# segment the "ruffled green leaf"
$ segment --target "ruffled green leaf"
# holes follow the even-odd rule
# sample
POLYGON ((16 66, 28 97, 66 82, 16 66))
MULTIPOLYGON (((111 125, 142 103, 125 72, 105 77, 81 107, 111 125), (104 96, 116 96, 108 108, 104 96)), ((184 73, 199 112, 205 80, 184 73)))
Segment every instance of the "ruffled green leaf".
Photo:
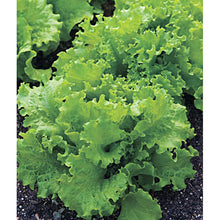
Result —
POLYGON ((19 165, 18 170, 18 180, 22 181, 24 185, 29 185, 32 190, 34 189, 35 183, 37 183, 38 191, 38 197, 45 198, 50 195, 58 192, 59 188, 59 184, 58 180, 61 176, 63 174, 68 172, 67 167, 61 165, 61 164, 56 158, 56 154, 49 153, 48 151, 44 149, 41 143, 40 139, 37 138, 36 133, 32 128, 26 134, 22 134, 23 139, 19 139, 17 147, 18 155, 18 161, 19 165))
POLYGON ((79 53, 80 57, 76 60, 74 60, 74 55, 76 54, 76 50, 70 49, 66 51, 68 52, 62 52, 58 54, 59 58, 53 65, 57 70, 56 75, 59 76, 65 76, 69 82, 75 83, 76 86, 79 90, 83 88, 83 81, 89 82, 93 86, 98 84, 100 82, 100 78, 103 72, 106 67, 105 62, 104 64, 102 60, 96 63, 89 61, 88 59, 86 63, 84 62, 86 58, 83 50, 81 55, 80 51, 79 53))
POLYGON ((196 100, 194 100, 195 107, 198 109, 203 110, 203 100, 202 102, 203 98, 203 86, 201 86, 196 90, 195 95, 196 100))
POLYGON ((35 87, 31 89, 28 84, 21 84, 19 89, 17 98, 18 102, 18 109, 21 109, 20 112, 22 116, 27 116, 24 121, 23 126, 28 127, 30 126, 38 131, 38 132, 46 134, 58 134, 61 132, 59 127, 56 125, 55 120, 58 116, 59 112, 59 108, 62 104, 62 100, 65 99, 65 95, 68 94, 70 89, 68 84, 67 84, 61 79, 57 80, 50 81, 43 86, 35 87))
POLYGON ((69 154, 74 153, 72 154, 77 154, 78 152, 78 150, 76 146, 70 143, 68 143, 68 140, 64 140, 65 137, 55 135, 51 137, 49 136, 43 136, 42 139, 42 145, 44 149, 48 149, 46 150, 51 154, 57 154, 57 160, 61 161, 61 164, 64 165, 69 154))
POLYGON ((198 151, 194 149, 190 146, 189 151, 185 149, 177 149, 174 151, 176 154, 176 158, 174 159, 172 158, 173 156, 171 152, 167 151, 161 154, 156 153, 152 155, 152 159, 151 160, 153 165, 155 169, 155 175, 159 178, 159 182, 158 182, 153 185, 153 189, 156 190, 160 190, 165 186, 172 183, 173 185, 173 189, 176 190, 180 190, 185 188, 186 187, 185 180, 187 178, 193 178, 196 171, 194 170, 190 161, 192 157, 198 156, 198 151))
POLYGON ((18 17, 17 20, 17 53, 19 58, 19 55, 27 51, 31 51, 32 47, 32 41, 31 37, 32 29, 28 24, 25 18, 23 17, 18 17))
POLYGON ((34 69, 31 62, 34 56, 36 56, 36 52, 40 50, 48 53, 53 50, 58 46, 59 42, 59 36, 60 30, 62 23, 58 22, 59 16, 52 13, 52 5, 48 5, 45 0, 35 0, 37 1, 29 0, 17 0, 17 67, 18 71, 17 76, 22 80, 30 82, 34 80, 41 81, 46 81, 50 78, 51 74, 51 70, 42 70, 34 69))
MULTIPOLYGON (((59 41, 59 29, 61 28, 61 24, 62 23, 58 22, 59 16, 52 13, 52 5, 48 5, 45 0, 18 0, 17 3, 17 13, 18 21, 21 17, 25 21, 26 25, 25 25, 30 31, 31 29, 31 42, 33 46, 33 48, 37 48, 35 49, 40 50, 46 51, 50 46, 54 48, 54 44, 58 45, 59 41)), ((19 21, 18 25, 18 29, 20 33, 20 29, 24 29, 20 23, 19 21)), ((21 40, 21 38, 18 39, 21 40)))
POLYGON ((186 114, 186 109, 181 105, 173 103, 169 96, 162 90, 154 93, 154 96, 148 96, 146 92, 148 88, 144 88, 137 93, 134 103, 131 106, 131 113, 137 117, 141 117, 140 122, 139 120, 131 133, 132 140, 136 140, 140 136, 146 144, 149 149, 156 145, 159 146, 157 152, 163 152, 167 150, 167 148, 174 149, 172 148, 178 147, 178 148, 182 145, 182 141, 184 141, 188 138, 193 138, 193 129, 190 129, 190 124, 187 119, 186 114))
POLYGON ((106 215, 111 215, 114 210, 115 205, 114 203, 123 195, 125 190, 127 187, 127 178, 125 174, 120 173, 113 176, 109 178, 104 178, 106 170, 96 166, 88 160, 85 157, 83 153, 79 155, 70 155, 66 163, 66 165, 70 166, 70 173, 73 177, 69 177, 66 175, 61 177, 61 185, 60 190, 58 194, 60 198, 64 201, 66 206, 77 211, 78 215, 79 216, 87 219, 91 219, 92 215, 100 214, 101 216, 106 215))
POLYGON ((28 63, 29 61, 32 66, 31 62, 33 58, 34 57, 36 56, 36 52, 32 50, 27 50, 24 52, 22 52, 17 55, 17 78, 22 80, 26 82, 30 82, 34 81, 30 79, 31 75, 31 74, 32 73, 28 74, 27 75, 25 69, 27 65, 26 66, 27 61, 28 63), (29 76, 30 75, 30 78, 29 76))
POLYGON ((160 75, 156 75, 151 81, 153 85, 159 88, 163 88, 164 89, 174 98, 175 102, 181 104, 182 102, 181 97, 182 91, 183 93, 183 88, 185 88, 185 83, 181 76, 178 76, 175 78, 170 71, 162 71, 160 75))
MULTIPOLYGON (((150 190, 152 186, 154 183, 154 175, 155 177, 154 170, 154 166, 149 162, 144 161, 143 164, 144 165, 141 165, 137 163, 128 163, 123 169, 122 167, 122 172, 127 173, 129 178, 129 185, 132 186, 138 186, 139 183, 145 190, 150 190)), ((149 158, 149 153, 148 156, 149 158)))
POLYGON ((119 163, 121 158, 123 154, 123 147, 122 140, 126 138, 126 132, 120 129, 118 125, 114 124, 111 120, 100 118, 101 119, 94 120, 89 122, 84 125, 84 130, 81 134, 81 139, 85 141, 90 145, 82 150, 85 154, 86 158, 87 158, 93 161, 95 165, 101 164, 99 165, 104 168, 105 168, 111 163, 119 163))
POLYGON ((61 40, 65 41, 70 39, 70 32, 71 30, 76 24, 81 22, 85 17, 89 17, 92 18, 93 14, 93 9, 86 0, 79 0, 81 1, 75 0, 47 0, 48 3, 53 4, 54 9, 54 13, 59 14, 60 14, 60 19, 63 23, 60 36, 61 40))
POLYGON ((59 109, 60 113, 56 121, 65 131, 65 134, 76 143, 76 141, 79 145, 79 137, 76 132, 82 132, 84 124, 102 117, 108 118, 110 121, 114 122, 119 123, 123 117, 127 114, 128 109, 123 103, 119 103, 115 104, 111 102, 106 101, 104 95, 99 96, 99 94, 96 94, 99 100, 97 103, 94 98, 94 100, 86 102, 86 93, 82 92, 74 92, 65 99, 65 102, 61 108, 59 109))
POLYGON ((131 192, 125 196, 123 200, 122 201, 122 207, 120 215, 118 219, 121 220, 141 220, 139 219, 146 220, 159 220, 162 216, 160 206, 158 205, 156 200, 153 200, 149 193, 140 189, 136 192, 131 192))
POLYGON ((32 64, 32 59, 37 55, 35 51, 31 51, 32 53, 32 55, 27 59, 25 65, 26 63, 26 67, 24 69, 25 73, 31 80, 28 81, 37 81, 45 83, 46 82, 50 79, 52 74, 52 70, 51 68, 47 69, 35 69, 32 64))

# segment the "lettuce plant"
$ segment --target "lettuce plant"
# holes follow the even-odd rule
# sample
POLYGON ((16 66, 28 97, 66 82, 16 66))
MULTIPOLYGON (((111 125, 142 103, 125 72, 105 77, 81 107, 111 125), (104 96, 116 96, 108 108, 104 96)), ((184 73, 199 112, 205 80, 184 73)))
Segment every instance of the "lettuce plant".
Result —
MULTIPOLYGON (((36 32, 27 25, 18 30, 20 58, 31 66, 29 78, 44 82, 37 86, 32 87, 25 82, 20 85, 17 98, 20 114, 25 117, 23 126, 28 128, 27 133, 20 133, 17 147, 18 157, 18 179, 33 190, 36 185, 38 189, 38 197, 45 198, 50 195, 54 198, 58 196, 68 208, 76 211, 79 217, 91 219, 93 215, 108 216, 120 208, 119 220, 161 219, 161 208, 150 194, 151 190, 158 191, 168 184, 172 184, 175 191, 185 188, 185 178, 193 178, 195 172, 190 161, 192 157, 198 156, 198 152, 190 146, 186 149, 181 147, 183 142, 194 136, 194 131, 187 119, 185 106, 182 105, 181 97, 184 90, 195 96, 197 108, 202 108, 202 3, 198 0, 192 0, 187 3, 181 0, 156 1, 152 0, 131 1, 117 0, 115 13, 112 19, 97 15, 98 22, 92 26, 89 18, 92 14, 92 9, 98 12, 98 5, 103 1, 82 1, 78 4, 60 4, 67 1, 29 1, 29 3, 41 2, 43 15, 50 15, 57 27, 55 31, 57 40, 49 39, 38 44, 32 33, 36 32), (74 46, 66 51, 59 53, 59 57, 53 65, 56 69, 54 78, 50 79, 51 70, 43 70, 40 75, 31 65, 32 51, 47 50, 59 41, 59 37, 66 39, 71 28, 84 18, 80 26, 83 30, 73 42, 74 46), (44 12, 43 8, 49 9, 50 13, 44 12)), ((21 10, 26 5, 23 0, 19 7, 22 16, 18 16, 18 24, 25 23, 27 10, 21 10)))
POLYGON ((108 18, 98 17, 98 21, 95 26, 91 26, 89 19, 80 25, 84 32, 80 32, 78 37, 74 42, 74 47, 65 52, 58 54, 59 58, 54 65, 57 70, 56 75, 74 74, 74 71, 93 65, 93 71, 101 71, 104 73, 110 73, 117 77, 123 76, 128 78, 131 82, 144 77, 150 79, 152 83, 157 85, 165 89, 178 101, 180 101, 183 89, 195 96, 196 100, 195 104, 197 108, 202 109, 202 8, 200 0, 194 1, 190 3, 183 1, 175 1, 171 0, 167 1, 152 1, 145 0, 141 1, 125 1, 116 1, 116 12, 112 18, 108 18))
POLYGON ((86 17, 92 19, 94 12, 102 12, 96 8, 103 2, 98 0, 91 1, 84 0, 78 1, 74 0, 68 1, 52 0, 17 0, 17 58, 18 78, 24 81, 30 82, 34 80, 41 81, 48 81, 52 73, 51 69, 45 70, 39 69, 35 69, 32 64, 32 59, 36 56, 38 51, 42 51, 44 54, 48 54, 55 50, 59 44, 60 40, 65 41, 71 39, 70 34, 71 30, 76 24, 81 22, 86 17))
POLYGON ((37 55, 37 50, 46 51, 55 49, 59 43, 59 36, 60 30, 62 23, 58 21, 60 15, 53 14, 52 9, 52 5, 48 5, 45 0, 17 0, 17 74, 18 78, 27 81, 31 79, 40 81, 45 78, 49 78, 51 74, 51 70, 37 70, 33 68, 31 62, 33 58, 37 55))
POLYGON ((184 180, 193 177, 195 173, 190 162, 191 158, 197 155, 197 151, 189 146, 189 150, 181 149, 182 142, 194 135, 186 116, 186 109, 182 105, 174 103, 172 98, 165 90, 149 85, 149 80, 141 80, 133 84, 127 82, 125 78, 119 78, 114 80, 112 75, 105 75, 96 82, 88 80, 78 78, 75 84, 63 78, 56 78, 48 82, 43 86, 31 88, 26 83, 20 86, 18 96, 18 104, 21 114, 25 117, 24 126, 29 128, 28 132, 20 135, 24 138, 18 140, 18 179, 22 181, 24 185, 29 185, 33 189, 36 182, 38 187, 38 196, 43 198, 50 195, 59 196, 66 206, 77 211, 78 216, 88 219, 93 215, 105 216, 110 215, 121 206, 122 208, 119 219, 133 219, 133 215, 138 219, 159 219, 161 215, 160 206, 150 197, 149 189, 159 190, 166 185, 172 183, 174 190, 184 189, 185 185, 184 180))

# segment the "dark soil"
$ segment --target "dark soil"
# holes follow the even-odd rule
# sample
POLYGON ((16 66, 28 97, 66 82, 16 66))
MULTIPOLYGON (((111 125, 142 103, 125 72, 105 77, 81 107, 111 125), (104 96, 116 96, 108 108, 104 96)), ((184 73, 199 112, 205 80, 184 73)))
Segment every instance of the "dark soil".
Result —
POLYGON ((104 12, 104 16, 108 17, 113 15, 113 12, 115 8, 114 5, 115 4, 114 1, 110 0, 107 0, 106 3, 105 2, 102 6, 102 8, 104 12))
MULTIPOLYGON (((198 171, 193 180, 186 180, 187 188, 177 192, 172 191, 172 185, 166 186, 162 191, 156 192, 151 192, 152 196, 157 199, 161 207, 163 215, 161 220, 180 220, 203 219, 203 116, 201 111, 195 109, 193 102, 193 97, 189 95, 185 95, 184 100, 188 110, 188 118, 195 130, 196 135, 192 140, 188 140, 186 144, 182 146, 186 148, 191 145, 199 151, 199 156, 192 159, 193 168, 198 171)), ((23 186, 21 182, 17 181, 17 216, 19 220, 79 220, 83 218, 76 218, 76 212, 72 211, 65 207, 59 198, 52 200, 50 197, 45 199, 37 198, 37 186, 33 191, 27 186, 23 186)), ((38 53, 38 55, 33 61, 36 68, 49 68, 53 62, 57 59, 57 53, 66 50, 72 46, 71 40, 73 40, 77 32, 75 28, 71 33, 72 39, 67 42, 62 42, 56 51, 46 57, 44 57, 42 53, 38 53)), ((105 16, 112 16, 114 9, 114 1, 109 0, 102 6, 105 16)), ((24 118, 18 114, 17 117, 17 135, 20 139, 19 133, 28 131, 22 125, 24 118)), ((96 216, 92 220, 116 220, 120 213, 120 210, 111 216, 101 218, 96 216)), ((20 83, 18 82, 18 88, 20 83)))

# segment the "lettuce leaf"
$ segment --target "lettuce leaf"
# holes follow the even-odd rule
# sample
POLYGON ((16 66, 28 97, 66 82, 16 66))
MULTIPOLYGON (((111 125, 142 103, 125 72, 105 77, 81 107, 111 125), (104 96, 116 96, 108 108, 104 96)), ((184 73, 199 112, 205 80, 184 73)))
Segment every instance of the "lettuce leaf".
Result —
POLYGON ((59 43, 59 38, 60 30, 62 23, 58 21, 60 15, 53 14, 52 9, 52 5, 48 5, 45 0, 38 0, 34 1, 28 0, 17 0, 17 65, 18 71, 17 76, 22 80, 27 81, 31 81, 36 80, 43 81, 40 79, 46 80, 50 80, 51 72, 47 73, 50 70, 42 71, 34 69, 30 61, 36 56, 36 52, 41 50, 42 51, 49 53, 49 51, 55 50, 59 43), (41 73, 48 76, 45 78, 43 75, 41 78, 41 73), (27 66, 27 70, 24 68, 27 66))
POLYGON ((72 177, 66 176, 68 175, 63 175, 61 179, 61 186, 60 190, 58 194, 61 199, 65 202, 65 205, 71 209, 77 210, 78 215, 82 217, 87 219, 91 219, 92 215, 100 214, 100 216, 107 215, 111 215, 114 210, 114 203, 123 195, 125 190, 127 187, 127 178, 125 174, 121 173, 114 175, 109 178, 105 178, 105 174, 106 170, 97 166, 92 163, 85 157, 84 153, 80 153, 79 155, 70 154, 66 162, 66 166, 70 166, 70 173, 72 177))
POLYGON ((159 182, 154 184, 153 187, 154 190, 160 190, 165 186, 171 183, 173 184, 173 189, 175 190, 179 190, 183 189, 187 186, 186 185, 184 181, 187 178, 192 178, 196 172, 193 168, 191 163, 190 162, 191 158, 197 156, 198 156, 198 151, 194 149, 193 149, 190 145, 189 150, 183 149, 176 149, 174 152, 176 153, 176 157, 175 159, 171 158, 174 156, 168 151, 167 151, 161 154, 156 153, 152 155, 152 159, 151 160, 153 165, 155 169, 155 175, 158 179, 159 177, 159 182))
POLYGON ((200 16, 202 11, 202 6, 200 1, 194 1, 190 2, 192 9, 188 10, 190 5, 180 1, 173 3, 173 1, 158 1, 158 2, 142 0, 144 1, 126 2, 120 3, 116 1, 116 10, 115 15, 111 18, 105 18, 98 15, 98 22, 93 27, 87 18, 80 26, 84 31, 79 33, 79 37, 74 42, 74 48, 72 48, 65 53, 60 54, 59 58, 54 65, 57 70, 57 75, 64 75, 67 71, 69 75, 75 75, 74 71, 81 68, 86 71, 85 62, 89 65, 93 64, 92 72, 99 71, 97 72, 109 73, 116 77, 126 77, 133 82, 142 78, 147 78, 154 84, 166 89, 174 97, 176 102, 181 103, 181 95, 184 89, 189 93, 194 95, 198 88, 202 86, 202 21, 200 16))
MULTIPOLYGON (((59 42, 59 29, 61 28, 61 24, 58 20, 60 16, 52 13, 52 5, 48 5, 45 0, 29 1, 31 0, 17 0, 17 12, 18 20, 22 19, 23 20, 22 24, 19 21, 18 26, 18 31, 21 27, 21 31, 29 31, 29 35, 31 34, 31 37, 29 36, 29 41, 30 39, 34 49, 39 50, 45 51, 51 47, 55 48, 59 42), (25 21, 25 28, 23 25, 25 21)), ((24 38, 17 39, 20 41, 24 38)), ((18 41, 18 46, 20 43, 18 41)))
POLYGON ((95 121, 91 121, 85 124, 84 126, 84 130, 81 134, 81 139, 85 141, 90 145, 86 148, 82 149, 82 152, 85 152, 85 157, 93 161, 95 165, 96 165, 100 164, 101 167, 105 168, 111 163, 119 163, 121 158, 123 154, 123 145, 124 147, 122 140, 126 138, 126 132, 122 130, 115 124, 108 120, 100 118, 95 121), (101 160, 101 164, 100 163, 101 160))
POLYGON ((62 104, 62 100, 65 99, 65 95, 69 93, 69 85, 64 83, 62 79, 50 81, 44 86, 35 87, 31 89, 28 84, 22 84, 19 88, 17 99, 18 101, 18 109, 21 109, 20 114, 23 116, 27 116, 23 122, 23 126, 27 127, 31 126, 34 130, 35 129, 40 133, 44 132, 46 134, 59 134, 61 129, 56 125, 55 120, 59 113, 59 108, 62 104), (54 99, 54 95, 57 97, 54 99))
POLYGON ((103 13, 101 6, 105 1, 103 0, 83 0, 79 1, 75 0, 47 0, 48 3, 53 5, 53 10, 55 14, 59 14, 60 16, 60 21, 63 23, 60 35, 60 39, 63 41, 66 41, 71 39, 70 34, 72 29, 78 24, 82 22, 86 18, 92 20, 94 12, 95 13, 103 13))
POLYGON ((136 192, 131 192, 125 196, 125 197, 122 202, 122 209, 120 215, 118 219, 121 220, 137 220, 141 219, 146 220, 152 219, 153 220, 157 220, 161 218, 162 217, 160 207, 157 203, 156 200, 153 200, 149 193, 140 189, 136 192))
POLYGON ((37 183, 38 191, 38 197, 45 198, 52 194, 54 195, 58 192, 59 188, 59 184, 58 180, 63 174, 68 172, 68 168, 66 166, 62 166, 60 161, 56 160, 56 154, 49 153, 43 146, 39 137, 37 137, 35 130, 31 129, 25 134, 19 134, 24 138, 18 140, 17 148, 18 156, 17 155, 19 165, 18 170, 18 180, 21 180, 23 183, 23 185, 29 185, 32 190, 34 189, 35 183, 37 183))
POLYGON ((54 6, 53 10, 55 14, 59 14, 60 16, 60 21, 63 23, 60 36, 61 40, 66 41, 70 39, 70 32, 73 27, 78 23, 79 23, 86 17, 92 18, 93 16, 93 9, 86 0, 79 0, 81 1, 73 0, 48 0, 46 1, 54 6))
MULTIPOLYGON (((154 184, 154 180, 155 172, 154 167, 151 162, 145 161, 144 160, 142 164, 136 163, 138 162, 134 163, 134 162, 126 164, 124 168, 122 168, 122 172, 126 173, 128 175, 129 179, 129 185, 135 189, 138 184, 140 184, 145 190, 149 190, 152 188, 152 184, 154 184)), ((150 154, 146 155, 145 154, 145 158, 142 159, 148 158, 148 159, 150 158, 150 154)), ((141 153, 143 154, 144 152, 142 149, 141 153)))
POLYGON ((193 138, 193 129, 190 129, 190 124, 187 120, 186 114, 186 109, 181 105, 172 103, 169 97, 163 90, 159 91, 150 91, 154 94, 147 97, 147 90, 152 90, 149 88, 143 88, 138 91, 133 103, 131 106, 131 113, 137 117, 141 117, 141 120, 139 120, 131 133, 131 138, 134 140, 140 137, 149 149, 157 145, 158 147, 157 152, 163 152, 167 150, 167 148, 173 149, 173 148, 181 146, 182 142, 188 138, 193 138))

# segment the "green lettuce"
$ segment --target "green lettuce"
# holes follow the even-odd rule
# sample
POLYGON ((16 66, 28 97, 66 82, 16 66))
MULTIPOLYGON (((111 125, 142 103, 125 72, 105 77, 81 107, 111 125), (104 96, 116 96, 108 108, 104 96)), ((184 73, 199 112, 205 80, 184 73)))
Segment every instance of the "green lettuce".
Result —
POLYGON ((125 174, 121 173, 113 175, 109 178, 105 178, 106 169, 100 168, 99 166, 95 166, 90 160, 86 159, 84 154, 82 152, 78 155, 69 155, 66 164, 71 167, 69 171, 72 177, 64 174, 60 180, 61 182, 61 188, 58 194, 61 199, 65 201, 65 205, 73 209, 77 210, 78 215, 87 219, 93 215, 97 214, 104 215, 111 215, 114 210, 115 204, 114 204, 124 193, 127 187, 127 179, 125 174))
POLYGON ((158 204, 157 205, 156 200, 152 200, 152 199, 148 192, 144 192, 143 190, 139 189, 138 191, 134 193, 132 192, 127 195, 126 196, 123 200, 122 203, 122 209, 120 215, 118 219, 121 220, 125 220, 130 219, 137 220, 141 219, 145 220, 149 219, 154 220, 160 219, 162 217, 160 208, 158 204), (134 211, 134 210, 138 210, 139 211, 134 211))
POLYGON ((60 36, 61 40, 65 41, 70 39, 70 32, 71 30, 76 24, 81 22, 85 17, 89 17, 91 20, 93 16, 93 9, 86 0, 79 0, 81 1, 75 0, 48 0, 46 1, 54 6, 53 10, 55 14, 60 14, 60 19, 63 23, 60 36))
POLYGON ((21 80, 28 81, 34 80, 41 81, 48 80, 52 74, 51 70, 40 70, 33 68, 31 62, 33 58, 37 55, 37 51, 50 51, 55 50, 59 43, 59 38, 60 30, 62 23, 58 21, 60 16, 56 14, 53 14, 52 5, 48 5, 45 0, 17 0, 17 70, 17 75, 21 80))
POLYGON ((53 10, 55 14, 59 14, 60 16, 60 21, 63 23, 60 35, 60 37, 62 41, 66 41, 71 39, 70 34, 71 30, 78 24, 82 22, 85 18, 92 20, 93 18, 93 14, 96 13, 103 13, 101 6, 105 1, 106 0, 79 0, 81 1, 75 0, 47 0, 48 3, 53 5, 53 10))
POLYGON ((94 11, 101 13, 99 9, 102 2, 92 0, 91 5, 86 0, 80 1, 73 0, 69 1, 52 0, 17 0, 17 70, 18 68, 17 75, 20 80, 28 82, 37 81, 44 82, 49 80, 52 73, 52 69, 43 70, 34 68, 32 64, 33 57, 36 57, 38 51, 42 51, 45 56, 56 50, 61 40, 66 41, 71 39, 70 32, 75 25, 83 21, 84 18, 88 18, 92 21, 94 11))
POLYGON ((110 215, 121 206, 122 210, 119 219, 132 219, 133 215, 146 219, 159 219, 161 212, 156 202, 148 193, 150 189, 159 190, 166 185, 172 183, 175 190, 183 189, 185 178, 193 178, 195 173, 190 162, 191 158, 198 155, 196 150, 189 147, 189 151, 181 148, 182 142, 194 135, 186 116, 186 109, 182 105, 174 103, 173 99, 165 90, 151 85, 147 79, 138 81, 134 84, 130 83, 124 78, 117 78, 115 81, 113 76, 108 74, 101 77, 99 81, 91 83, 84 78, 80 79, 76 85, 66 78, 57 77, 38 87, 30 88, 27 83, 20 86, 18 94, 18 105, 21 115, 25 116, 24 126, 29 128, 28 132, 20 135, 24 138, 18 141, 18 179, 23 181, 23 185, 38 186, 38 196, 43 197, 50 195, 59 196, 66 206, 77 211, 79 216, 89 220, 94 215, 106 216, 110 215), (128 210, 131 205, 129 201, 134 198, 139 203, 147 204, 128 210), (172 158, 173 152, 177 153, 176 158, 172 158), (157 176, 159 183, 154 181, 157 176))
MULTIPOLYGON (((57 160, 56 151, 58 150, 52 150, 52 152, 48 151, 38 139, 34 130, 30 129, 27 134, 22 134, 23 139, 19 139, 17 145, 18 157, 17 155, 19 165, 18 170, 18 179, 21 179, 24 185, 29 185, 33 191, 36 181, 38 188, 38 197, 45 198, 52 194, 53 196, 58 192, 59 186, 58 178, 65 173, 69 172, 68 171, 67 167, 61 165, 60 161, 57 160)), ((67 144, 63 139, 62 142, 63 144, 67 144)), ((58 142, 60 148, 62 145, 58 142)))
POLYGON ((108 216, 120 209, 119 220, 161 219, 161 208, 148 192, 152 190, 157 191, 172 183, 173 190, 180 190, 186 187, 185 178, 193 178, 195 171, 190 161, 193 157, 198 156, 198 151, 189 146, 186 150, 181 146, 188 139, 194 137, 194 130, 187 119, 186 108, 183 104, 181 98, 184 91, 194 95, 196 108, 202 109, 202 2, 198 0, 191 0, 187 2, 180 0, 156 1, 152 0, 115 1, 116 10, 113 17, 106 18, 100 15, 95 26, 90 23, 94 12, 98 13, 104 1, 74 1, 18 0, 18 77, 25 81, 39 80, 40 85, 31 87, 29 83, 22 82, 18 90, 17 101, 20 114, 25 117, 23 124, 29 131, 20 134, 17 147, 18 169, 18 179, 33 190, 36 185, 38 189, 38 197, 45 198, 49 196, 58 197, 64 202, 65 206, 76 211, 79 217, 91 220, 93 215, 108 216), (69 39, 71 29, 77 24, 82 30, 74 40, 72 48, 58 54, 58 59, 54 63, 55 71, 51 79, 52 70, 33 69, 32 60, 39 50, 47 53, 57 47, 60 37, 65 40, 69 39))
POLYGON ((93 66, 91 71, 98 71, 106 74, 110 73, 115 77, 124 77, 133 82, 144 77, 149 79, 151 83, 167 90, 177 102, 181 103, 181 97, 183 89, 196 97, 197 107, 201 109, 202 105, 202 67, 203 63, 202 58, 202 4, 200 0, 187 2, 181 1, 152 1, 129 1, 123 2, 116 1, 116 10, 113 18, 105 18, 98 15, 98 21, 95 26, 90 25, 90 20, 85 20, 80 26, 84 31, 79 33, 79 37, 74 42, 74 47, 65 52, 58 54, 59 58, 53 65, 57 70, 56 75, 74 74, 74 71, 83 68, 88 65, 93 66))

